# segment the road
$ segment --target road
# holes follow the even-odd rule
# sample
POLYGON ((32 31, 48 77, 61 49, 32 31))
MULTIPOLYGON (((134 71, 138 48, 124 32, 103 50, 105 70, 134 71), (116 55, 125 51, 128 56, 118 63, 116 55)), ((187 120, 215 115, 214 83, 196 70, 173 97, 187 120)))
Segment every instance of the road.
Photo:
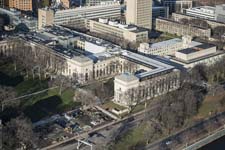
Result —
MULTIPOLYGON (((111 122, 93 129, 87 132, 85 132, 79 135, 75 135, 74 137, 68 139, 49 146, 41 149, 44 150, 52 150, 61 149, 66 147, 66 145, 71 145, 71 142, 69 141, 75 141, 73 140, 81 139, 85 138, 85 139, 89 137, 89 134, 102 131, 108 130, 109 132, 122 125, 125 123, 130 123, 126 125, 133 124, 134 124, 144 119, 146 111, 149 112, 154 109, 158 107, 159 105, 158 103, 154 103, 151 108, 139 112, 131 115, 127 117, 122 118, 124 119, 115 120, 111 122)), ((67 150, 71 150, 73 149, 69 149, 67 150)))
POLYGON ((197 141, 196 136, 200 137, 199 138, 199 140, 204 137, 208 134, 207 130, 211 130, 211 132, 219 128, 225 124, 225 112, 221 113, 219 113, 219 114, 203 121, 196 124, 192 126, 177 132, 170 136, 164 139, 148 145, 146 147, 144 150, 150 150, 171 149, 182 149, 187 143, 188 145, 192 144, 197 141))
MULTIPOLYGON (((114 137, 115 137, 114 133, 121 129, 121 127, 131 128, 136 125, 141 121, 144 120, 145 115, 146 111, 142 111, 128 117, 115 121, 109 123, 94 129, 88 132, 86 132, 77 136, 75 136, 67 140, 60 143, 58 143, 47 148, 42 149, 45 150, 72 150, 76 149, 76 145, 77 145, 76 139, 84 139, 82 138, 88 139, 91 143, 92 141, 94 149, 98 146, 103 144, 103 145, 110 141, 114 137), (97 133, 101 135, 95 136, 90 137, 89 135, 95 133, 97 133)), ((192 144, 185 141, 196 142, 192 140, 194 139, 195 141, 196 137, 196 133, 199 137, 201 135, 205 135, 206 134, 206 130, 210 130, 211 125, 213 124, 213 129, 211 129, 212 131, 216 128, 220 127, 221 125, 225 124, 225 112, 217 115, 194 125, 185 129, 181 130, 166 138, 146 146, 145 150, 159 150, 163 148, 176 149, 181 147, 185 145, 186 144, 192 144)), ((149 114, 154 109, 158 107, 157 103, 147 110, 146 110, 149 114)), ((84 147, 84 149, 88 149, 88 147, 84 147)))

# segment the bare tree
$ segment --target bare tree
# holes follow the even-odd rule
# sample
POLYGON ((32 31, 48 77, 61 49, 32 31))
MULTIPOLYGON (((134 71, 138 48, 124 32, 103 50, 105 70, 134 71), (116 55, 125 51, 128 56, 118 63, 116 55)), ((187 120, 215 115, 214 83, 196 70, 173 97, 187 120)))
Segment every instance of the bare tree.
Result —
POLYGON ((3 149, 9 150, 14 149, 34 149, 36 145, 37 140, 32 129, 32 123, 26 118, 22 116, 20 116, 14 119, 11 119, 11 121, 7 123, 3 127, 3 149))
POLYGON ((2 107, 2 112, 4 108, 7 104, 8 105, 16 104, 18 102, 12 101, 11 100, 16 97, 16 93, 13 88, 10 87, 0 86, 0 103, 2 107))

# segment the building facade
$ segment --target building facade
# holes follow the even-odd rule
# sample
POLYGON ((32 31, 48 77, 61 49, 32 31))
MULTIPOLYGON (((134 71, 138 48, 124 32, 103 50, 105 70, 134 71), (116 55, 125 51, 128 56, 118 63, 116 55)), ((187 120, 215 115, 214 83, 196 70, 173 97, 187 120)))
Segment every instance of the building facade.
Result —
POLYGON ((183 36, 182 39, 176 38, 169 40, 156 43, 152 44, 146 43, 141 43, 138 49, 138 52, 142 54, 149 55, 155 55, 162 56, 171 55, 175 55, 175 52, 179 50, 196 46, 201 44, 201 43, 193 41, 192 42, 192 37, 188 36, 183 36))
POLYGON ((179 36, 183 36, 188 35, 194 37, 199 37, 210 38, 211 36, 211 29, 209 28, 202 28, 194 26, 182 24, 173 20, 164 18, 157 18, 156 21, 156 30, 163 32, 166 32, 171 34, 175 34, 179 36))
MULTIPOLYGON (((178 21, 178 22, 184 18, 189 20, 194 19, 195 19, 195 17, 184 14, 178 13, 173 13, 172 16, 173 20, 178 21)), ((219 22, 213 20, 209 20, 205 19, 205 20, 209 25, 212 29, 213 28, 220 26, 224 26, 225 28, 225 23, 219 22)))
POLYGON ((143 102, 150 99, 167 93, 174 90, 178 89, 180 86, 180 71, 175 69, 174 70, 168 73, 153 77, 147 80, 141 81, 140 80, 140 79, 133 75, 125 73, 126 74, 119 75, 115 77, 114 82, 114 97, 113 101, 118 104, 127 107, 129 107, 138 103, 143 102))
POLYGON ((119 18, 120 16, 120 4, 116 2, 115 3, 111 3, 111 4, 95 6, 85 7, 71 9, 61 10, 55 10, 49 9, 43 8, 45 9, 39 9, 38 20, 39 29, 47 25, 54 25, 52 24, 61 25, 65 25, 73 27, 77 27, 84 28, 86 25, 86 21, 90 19, 103 18, 119 18))
POLYGON ((221 5, 218 5, 217 4, 215 13, 216 17, 216 21, 225 23, 225 4, 221 5))
POLYGON ((24 11, 32 11, 33 10, 32 7, 32 0, 7 0, 7 2, 6 3, 9 8, 14 8, 24 11))
POLYGON ((106 35, 119 40, 126 40, 130 42, 140 42, 147 41, 148 39, 148 31, 144 29, 139 29, 138 27, 134 26, 127 25, 121 24, 115 21, 111 21, 107 19, 99 19, 99 21, 91 20, 89 22, 89 30, 92 32, 94 32, 106 35))
POLYGON ((182 65, 186 68, 192 68, 197 65, 200 64, 208 65, 209 66, 220 60, 225 57, 225 53, 224 51, 220 51, 216 49, 216 46, 208 44, 203 44, 190 48, 185 49, 177 51, 176 50, 175 57, 171 58, 171 61, 182 65))
POLYGON ((151 29, 152 29, 152 0, 127 0, 126 3, 127 7, 126 14, 126 23, 129 24, 133 24, 144 28, 151 29))
MULTIPOLYGON (((28 53, 33 59, 37 59, 35 56, 37 55, 38 59, 36 66, 42 64, 41 66, 44 71, 45 76, 53 74, 53 75, 62 74, 68 77, 77 79, 76 80, 81 84, 94 80, 98 80, 104 78, 115 77, 115 97, 114 101, 120 105, 129 106, 139 101, 143 101, 151 98, 179 88, 179 72, 172 66, 142 55, 124 50, 110 43, 109 46, 104 52, 90 54, 90 52, 86 53, 86 45, 82 56, 79 51, 71 44, 76 42, 75 41, 86 37, 86 41, 92 42, 94 44, 99 45, 95 38, 87 35, 79 35, 79 33, 74 31, 64 30, 60 27, 55 27, 54 29, 50 28, 40 32, 27 34, 26 36, 19 38, 5 40, 0 42, 0 54, 8 56, 13 55, 14 51, 19 49, 23 53, 28 53), (127 72, 132 75, 132 80, 119 77, 122 73, 122 75, 127 72), (133 93, 129 93, 135 89, 135 97, 137 94, 138 98, 134 98, 133 93), (141 90, 136 91, 136 87, 141 90), (60 38, 56 40, 55 36, 60 38), (61 38, 66 40, 62 41, 61 42, 61 38), (67 45, 62 44, 67 42, 67 45), (24 48, 25 45, 29 48, 24 48), (65 35, 63 36, 57 36, 59 35, 65 35)), ((105 46, 108 42, 102 42, 101 46, 105 46)))
POLYGON ((199 6, 201 7, 197 7, 186 9, 185 11, 187 15, 192 16, 199 18, 214 20, 216 19, 215 12, 215 7, 207 6, 199 6))
POLYGON ((169 16, 169 8, 165 6, 160 6, 156 7, 152 7, 152 17, 153 27, 155 27, 155 24, 156 18, 161 17, 168 18, 169 16))
POLYGON ((183 12, 185 9, 192 8, 193 2, 192 0, 162 0, 163 4, 163 6, 165 6, 169 8, 169 12, 170 14, 174 12, 183 12))

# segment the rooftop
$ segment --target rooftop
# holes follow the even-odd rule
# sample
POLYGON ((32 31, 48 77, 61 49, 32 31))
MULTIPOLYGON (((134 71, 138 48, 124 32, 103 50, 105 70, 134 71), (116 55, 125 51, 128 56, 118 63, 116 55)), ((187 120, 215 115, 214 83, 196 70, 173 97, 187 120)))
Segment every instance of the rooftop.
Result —
POLYGON ((139 79, 137 77, 129 73, 123 73, 123 74, 116 76, 115 79, 121 80, 127 82, 136 81, 139 79))
POLYGON ((198 45, 194 47, 189 48, 177 51, 184 54, 189 54, 193 53, 206 49, 213 47, 214 47, 214 45, 206 43, 200 45, 198 45))
POLYGON ((209 6, 201 6, 199 7, 194 7, 189 9, 194 10, 200 10, 205 11, 210 10, 211 11, 215 11, 215 7, 209 6))
MULTIPOLYGON (((183 42, 182 41, 182 39, 177 38, 173 38, 175 39, 172 39, 165 41, 160 42, 151 44, 150 47, 151 48, 155 49, 164 47, 169 46, 175 45, 175 44, 183 42)), ((200 42, 192 41, 191 42, 189 46, 192 47, 199 45, 201 45, 201 43, 200 42)))
POLYGON ((151 68, 153 68, 153 69, 147 72, 143 72, 136 75, 139 79, 142 79, 150 76, 156 74, 166 71, 168 71, 174 69, 174 66, 168 65, 159 61, 155 60, 156 59, 151 58, 138 54, 124 50, 123 51, 121 55, 126 58, 127 58, 132 61, 136 61, 134 62, 145 65, 151 68))
POLYGON ((91 59, 82 55, 78 56, 73 57, 73 61, 74 60, 80 63, 83 63, 93 61, 91 59))

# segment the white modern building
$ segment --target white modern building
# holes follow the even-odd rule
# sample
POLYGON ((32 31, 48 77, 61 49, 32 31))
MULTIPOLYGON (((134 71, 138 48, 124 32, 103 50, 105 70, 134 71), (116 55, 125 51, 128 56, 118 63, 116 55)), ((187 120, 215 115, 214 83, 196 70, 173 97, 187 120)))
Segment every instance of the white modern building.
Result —
POLYGON ((186 9, 186 14, 192 16, 205 19, 214 20, 216 19, 215 11, 216 11, 215 7, 207 6, 199 6, 201 7, 197 7, 186 9))
POLYGON ((204 43, 200 44, 202 45, 198 45, 194 47, 181 50, 180 50, 176 52, 174 57, 171 58, 171 61, 182 65, 186 68, 192 68, 197 65, 200 64, 211 65, 218 61, 225 56, 225 51, 221 51, 216 49, 216 46, 210 44, 204 43))
POLYGON ((192 41, 192 37, 188 36, 185 36, 181 38, 183 39, 176 38, 169 40, 156 43, 151 44, 147 43, 141 43, 138 49, 138 52, 147 55, 156 55, 163 56, 170 55, 174 55, 176 51, 187 48, 193 47, 201 44, 201 43, 194 41, 192 41))

